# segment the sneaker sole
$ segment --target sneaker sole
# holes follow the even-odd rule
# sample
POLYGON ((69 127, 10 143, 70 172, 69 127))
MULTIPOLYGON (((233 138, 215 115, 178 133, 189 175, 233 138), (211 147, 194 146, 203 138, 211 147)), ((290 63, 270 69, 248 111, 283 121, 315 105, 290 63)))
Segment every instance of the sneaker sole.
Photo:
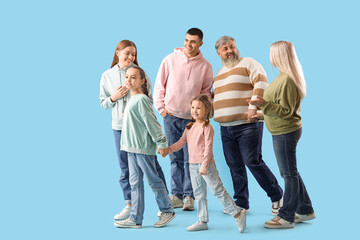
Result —
POLYGON ((281 229, 294 228, 295 226, 295 224, 289 225, 278 225, 266 224, 265 222, 264 226, 265 228, 274 229, 281 229))
POLYGON ((194 211, 194 208, 183 207, 183 211, 194 211))
POLYGON ((114 225, 115 226, 119 228, 142 228, 142 225, 117 225, 115 222, 114 225))
POLYGON ((188 228, 185 230, 190 231, 197 231, 208 230, 208 227, 204 228, 203 228, 189 229, 188 228))
POLYGON ((172 215, 172 216, 166 223, 159 225, 154 224, 155 229, 156 228, 160 228, 165 226, 173 220, 176 216, 176 214, 172 215))

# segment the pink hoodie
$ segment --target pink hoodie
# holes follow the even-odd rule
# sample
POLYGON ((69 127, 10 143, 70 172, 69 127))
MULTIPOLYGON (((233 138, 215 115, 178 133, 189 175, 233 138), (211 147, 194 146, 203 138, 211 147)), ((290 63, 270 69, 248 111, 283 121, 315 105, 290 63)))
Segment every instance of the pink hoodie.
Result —
POLYGON ((183 51, 185 48, 176 48, 173 53, 164 58, 159 69, 156 80, 154 90, 154 105, 156 110, 161 114, 165 109, 173 115, 180 118, 187 119, 191 119, 190 108, 190 102, 192 98, 201 94, 206 94, 210 96, 210 91, 212 86, 213 76, 212 68, 209 62, 202 56, 201 52, 196 56, 192 58, 188 58, 183 51))

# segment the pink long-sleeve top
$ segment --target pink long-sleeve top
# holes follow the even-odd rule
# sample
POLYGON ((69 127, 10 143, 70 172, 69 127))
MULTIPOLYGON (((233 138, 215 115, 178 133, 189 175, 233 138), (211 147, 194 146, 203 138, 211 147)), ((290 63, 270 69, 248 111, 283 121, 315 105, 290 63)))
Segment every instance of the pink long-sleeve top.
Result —
POLYGON ((214 163, 213 148, 213 140, 214 132, 213 127, 209 124, 204 127, 203 124, 193 124, 191 128, 189 129, 186 128, 181 138, 175 143, 169 147, 170 153, 175 152, 183 148, 186 143, 188 144, 189 159, 189 163, 200 163, 202 164, 201 168, 207 169, 209 164, 210 163, 214 163))
POLYGON ((184 48, 176 48, 173 53, 164 58, 160 66, 157 76, 154 88, 154 108, 161 114, 165 109, 173 115, 180 118, 187 119, 191 119, 190 108, 190 101, 192 98, 201 94, 206 94, 210 97, 210 90, 212 86, 213 78, 212 68, 210 64, 203 56, 201 52, 195 57, 189 58, 183 53, 184 48))

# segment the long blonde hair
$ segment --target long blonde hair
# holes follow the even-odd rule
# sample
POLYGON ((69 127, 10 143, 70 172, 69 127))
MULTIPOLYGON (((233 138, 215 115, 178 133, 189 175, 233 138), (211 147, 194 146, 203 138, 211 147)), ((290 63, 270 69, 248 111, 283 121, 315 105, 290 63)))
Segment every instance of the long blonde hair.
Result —
POLYGON ((304 76, 302 67, 299 61, 294 47, 292 43, 288 41, 277 41, 271 45, 270 50, 270 59, 271 65, 277 68, 282 72, 286 73, 291 77, 298 89, 300 94, 301 100, 306 96, 306 84, 304 76))

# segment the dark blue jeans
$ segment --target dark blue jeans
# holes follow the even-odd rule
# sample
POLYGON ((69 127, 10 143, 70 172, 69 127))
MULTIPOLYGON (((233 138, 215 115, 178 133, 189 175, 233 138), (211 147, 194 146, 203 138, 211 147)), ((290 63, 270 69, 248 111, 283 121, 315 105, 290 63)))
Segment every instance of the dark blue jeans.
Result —
MULTIPOLYGON (((169 155, 171 164, 171 194, 175 195, 181 199, 185 196, 193 197, 193 192, 191 183, 190 179, 189 164, 189 159, 187 143, 182 149, 169 155)), ((179 140, 183 133, 186 125, 191 121, 187 119, 180 118, 170 115, 164 116, 164 128, 167 140, 169 146, 175 143, 179 140)))
MULTIPOLYGON (((121 188, 122 188, 125 201, 126 205, 131 203, 131 189, 129 181, 129 174, 128 157, 128 153, 120 150, 120 148, 121 130, 113 130, 115 142, 115 145, 117 153, 118 161, 121 169, 121 173, 119 181, 121 188)), ((167 188, 164 174, 155 156, 155 162, 157 171, 159 176, 163 181, 167 191, 167 188)))
POLYGON ((297 143, 301 136, 302 128, 290 133, 279 135, 273 135, 273 144, 274 150, 281 175, 284 179, 285 185, 284 201, 283 206, 279 211, 278 216, 290 222, 294 222, 295 212, 299 214, 307 214, 313 212, 312 204, 304 184, 300 175, 297 170, 296 149, 297 143))
POLYGON ((232 178, 234 190, 234 198, 237 205, 248 210, 249 206, 249 197, 247 173, 245 166, 246 165, 260 185, 271 199, 272 202, 278 201, 282 198, 283 190, 279 185, 275 177, 262 158, 261 150, 263 129, 263 122, 256 123, 249 123, 227 127, 221 126, 221 135, 224 154, 226 162, 229 167, 232 178))

